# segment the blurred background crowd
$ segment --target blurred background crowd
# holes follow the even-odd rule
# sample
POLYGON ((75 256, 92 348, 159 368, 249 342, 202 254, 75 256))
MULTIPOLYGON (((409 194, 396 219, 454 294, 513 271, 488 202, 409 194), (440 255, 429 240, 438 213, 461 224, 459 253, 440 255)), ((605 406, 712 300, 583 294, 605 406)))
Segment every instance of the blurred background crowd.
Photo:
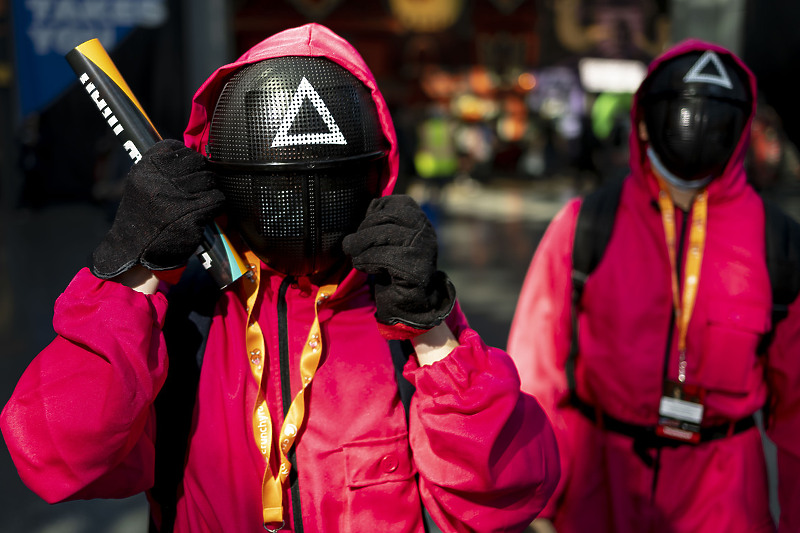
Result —
POLYGON ((650 60, 667 45, 692 36, 719 43, 740 55, 758 76, 761 97, 750 159, 751 177, 756 186, 766 190, 781 182, 796 182, 800 174, 795 146, 800 136, 800 111, 789 80, 800 39, 794 28, 800 15, 800 5, 791 1, 717 0, 383 0, 372 2, 349 0, 194 0, 6 0, 0 3, 0 158, 3 177, 0 190, 6 206, 40 207, 56 202, 85 200, 115 205, 128 161, 107 127, 96 115, 62 56, 74 46, 96 36, 106 47, 133 91, 163 136, 180 137, 187 118, 192 93, 211 71, 270 34, 310 21, 322 22, 355 44, 372 68, 393 111, 402 147, 401 188, 434 197, 450 183, 478 185, 505 179, 520 183, 555 177, 571 181, 578 192, 625 170, 630 99, 650 60))
MULTIPOLYGON (((759 101, 748 160, 749 180, 800 220, 800 109, 793 75, 800 52, 800 2, 785 0, 277 0, 0 0, 0 402, 4 405, 25 365, 52 337, 52 304, 111 224, 131 161, 79 84, 63 56, 79 43, 98 37, 163 137, 181 138, 195 90, 210 73, 270 34, 311 21, 323 23, 353 43, 369 64, 393 113, 400 143, 401 165, 397 192, 408 192, 421 202, 436 225, 441 245, 440 262, 459 288, 462 307, 488 343, 503 348, 522 279, 544 228, 563 202, 627 171, 630 104, 648 62, 667 46, 692 36, 718 43, 742 57, 758 77, 759 101)), ((143 497, 117 502, 78 502, 49 507, 22 486, 3 445, 0 460, 0 483, 6 490, 0 509, 0 532, 143 532, 147 520, 143 497)))

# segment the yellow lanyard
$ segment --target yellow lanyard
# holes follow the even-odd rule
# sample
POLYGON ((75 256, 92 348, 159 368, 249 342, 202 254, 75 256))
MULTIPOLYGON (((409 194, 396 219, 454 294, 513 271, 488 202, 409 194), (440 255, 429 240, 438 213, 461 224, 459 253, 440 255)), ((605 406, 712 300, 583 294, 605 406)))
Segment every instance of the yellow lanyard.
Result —
POLYGON ((246 347, 251 371, 258 387, 258 393, 252 417, 252 425, 255 442, 267 463, 262 483, 262 501, 263 521, 265 525, 283 522, 283 504, 282 500, 283 486, 292 467, 287 455, 296 439, 305 417, 305 391, 310 386, 319 363, 323 348, 318 315, 320 309, 337 288, 335 284, 320 287, 315 304, 315 319, 301 354, 300 365, 302 388, 293 400, 281 428, 278 450, 280 457, 280 465, 277 473, 273 472, 270 463, 270 456, 273 447, 272 438, 272 423, 262 384, 263 372, 265 364, 265 344, 261 328, 252 315, 258 295, 260 275, 260 260, 248 249, 245 255, 253 270, 253 277, 241 281, 242 298, 246 305, 248 316, 246 331, 246 347))
POLYGON ((706 190, 700 191, 693 202, 690 233, 689 252, 686 259, 682 299, 679 293, 680 287, 678 280, 676 229, 674 205, 666 185, 661 178, 657 176, 660 188, 658 201, 662 217, 662 221, 670 258, 672 282, 673 304, 678 330, 679 367, 678 372, 678 381, 684 383, 686 376, 686 340, 689 323, 695 304, 706 237, 707 215, 707 203, 708 195, 706 190))

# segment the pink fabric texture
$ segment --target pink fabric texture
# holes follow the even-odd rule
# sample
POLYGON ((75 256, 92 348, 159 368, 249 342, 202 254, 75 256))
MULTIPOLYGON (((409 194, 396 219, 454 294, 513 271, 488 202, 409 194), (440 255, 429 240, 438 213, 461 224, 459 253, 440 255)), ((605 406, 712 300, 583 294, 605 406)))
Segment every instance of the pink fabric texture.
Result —
MULTIPOLYGON (((443 531, 520 531, 543 508, 557 483, 560 466, 554 433, 538 400, 520 391, 519 373, 507 353, 485 345, 457 307, 446 321, 461 344, 443 360, 422 368, 412 355, 403 373, 416 388, 408 423, 399 395, 388 345, 374 319, 375 306, 364 274, 351 270, 319 315, 325 350, 307 397, 307 418, 295 444, 304 530, 318 532, 423 532, 422 502, 443 531)), ((79 498, 122 498, 150 489, 154 478, 154 400, 168 372, 168 356, 161 330, 168 302, 163 294, 146 296, 114 282, 98 280, 84 268, 58 300, 55 311, 56 339, 33 360, 0 417, 0 428, 23 481, 49 503, 79 498)), ((252 415, 257 392, 245 343, 247 312, 234 287, 222 293, 210 330, 202 368, 175 532, 262 532, 261 484, 266 465, 252 434, 252 415)), ((233 64, 219 69, 198 91, 184 141, 199 151, 204 144, 209 109, 230 70, 247 63, 281 55, 324 55, 347 67, 371 88, 392 150, 382 193, 390 194, 397 175, 396 138, 388 111, 369 71, 352 46, 322 26, 312 24, 277 34, 259 44, 233 64)), ((278 290, 285 277, 262 265, 259 296, 253 315, 261 326, 267 351, 263 386, 275 429, 283 422, 279 365, 278 290)), ((292 396, 301 389, 299 359, 314 317, 314 286, 291 284, 285 296, 292 396)), ((285 531, 295 530, 289 512, 285 531)))
MULTIPOLYGON (((572 246, 580 199, 569 202, 553 220, 530 264, 510 332, 508 350, 520 370, 523 389, 540 399, 556 429, 562 461, 562 479, 544 514, 553 519, 558 533, 594 531, 623 533, 647 531, 660 533, 775 531, 769 511, 769 490, 760 434, 757 428, 709 443, 661 449, 657 473, 632 451, 632 438, 600 429, 569 405, 565 369, 572 329, 570 317, 572 246)), ((715 425, 752 415, 772 399, 768 431, 778 448, 782 532, 800 531, 798 508, 800 470, 800 302, 793 303, 789 317, 780 323, 768 354, 761 358, 755 353, 760 337, 770 328, 771 294, 765 259, 763 202, 746 182, 743 161, 749 139, 749 124, 723 174, 709 184, 707 236, 696 303, 688 331, 687 382, 707 388, 703 425, 715 425)), ((575 365, 578 396, 604 413, 631 424, 654 426, 657 422, 668 337, 672 336, 666 376, 675 381, 678 372, 677 333, 670 330, 672 303, 670 263, 657 201, 658 185, 647 164, 643 145, 636 134, 639 115, 637 94, 632 112, 630 175, 624 184, 613 235, 601 262, 586 283, 578 324, 580 352, 575 365)), ((730 53, 712 44, 690 39, 656 60, 652 66, 685 50, 713 50, 720 55, 730 53)), ((686 217, 677 209, 679 229, 686 217)), ((751 88, 755 95, 755 78, 751 76, 751 88)))

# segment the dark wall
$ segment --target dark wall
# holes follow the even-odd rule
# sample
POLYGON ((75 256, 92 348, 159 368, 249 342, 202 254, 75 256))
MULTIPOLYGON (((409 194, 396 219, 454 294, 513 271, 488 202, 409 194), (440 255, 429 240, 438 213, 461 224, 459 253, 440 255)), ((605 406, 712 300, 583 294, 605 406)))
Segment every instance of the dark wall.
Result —
MULTIPOLYGON (((131 161, 77 81, 60 98, 40 113, 24 120, 20 130, 14 133, 19 152, 18 161, 23 179, 19 202, 23 206, 35 208, 55 203, 78 201, 114 202, 118 195, 113 189, 130 167, 131 161)), ((169 0, 170 17, 161 27, 149 29, 135 29, 108 54, 163 137, 180 138, 188 117, 190 103, 185 100, 180 0, 169 0)))
POLYGON ((538 43, 537 20, 539 9, 537 0, 521 0, 510 12, 505 12, 495 3, 485 0, 465 1, 463 10, 452 25, 443 31, 416 33, 407 30, 393 15, 387 1, 343 0, 323 16, 313 19, 300 12, 286 0, 263 1, 259 0, 239 1, 234 17, 237 55, 274 33, 312 21, 324 24, 353 44, 363 57, 376 77, 389 104, 407 104, 417 88, 419 77, 424 66, 429 65, 456 70, 475 64, 483 64, 499 69, 512 68, 511 62, 535 65, 538 61, 538 43))
POLYGON ((800 32, 797 27, 800 20, 800 3, 795 0, 748 0, 745 19, 743 59, 757 76, 760 96, 779 113, 785 132, 795 146, 800 146, 800 99, 798 95, 797 73, 800 54, 800 32))

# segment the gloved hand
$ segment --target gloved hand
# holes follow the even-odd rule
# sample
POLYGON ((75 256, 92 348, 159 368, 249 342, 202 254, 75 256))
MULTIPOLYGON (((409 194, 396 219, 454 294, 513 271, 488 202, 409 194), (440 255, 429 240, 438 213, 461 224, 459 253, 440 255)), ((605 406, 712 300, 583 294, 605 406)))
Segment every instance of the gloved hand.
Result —
POLYGON ((215 175, 208 168, 206 158, 177 140, 168 139, 159 142, 145 152, 141 160, 131 168, 127 176, 124 193, 111 228, 93 254, 91 270, 95 276, 104 279, 112 278, 139 264, 153 271, 171 270, 183 266, 201 243, 204 228, 222 210, 224 199, 222 192, 217 189, 215 175))
POLYGON ((376 315, 382 335, 388 339, 410 339, 440 324, 450 313, 455 303, 455 289, 445 273, 437 270, 438 246, 436 233, 428 218, 413 199, 405 195, 393 195, 373 199, 364 219, 355 233, 346 236, 343 242, 343 249, 352 259, 354 268, 375 276, 376 315))

